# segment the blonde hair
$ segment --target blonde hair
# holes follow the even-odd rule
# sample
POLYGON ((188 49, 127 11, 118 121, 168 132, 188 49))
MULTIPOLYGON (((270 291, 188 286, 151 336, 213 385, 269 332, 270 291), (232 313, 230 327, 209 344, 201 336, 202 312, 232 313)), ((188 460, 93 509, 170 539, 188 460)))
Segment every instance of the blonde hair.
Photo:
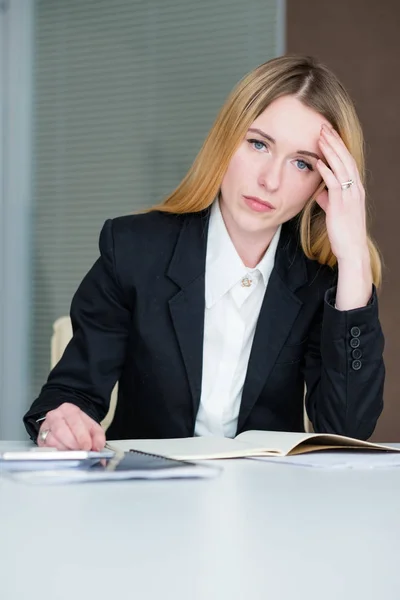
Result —
MULTIPOLYGON (((236 85, 221 109, 203 145, 188 172, 177 188, 160 204, 150 209, 177 214, 199 212, 210 206, 219 192, 224 175, 234 153, 244 138, 249 127, 271 102, 284 95, 293 95, 306 105, 325 117, 341 136, 357 165, 362 183, 365 185, 364 139, 361 127, 353 102, 339 80, 328 68, 311 57, 283 56, 262 64, 249 73, 236 85)), ((338 263, 330 247, 325 221, 325 213, 314 200, 324 187, 322 182, 302 211, 300 218, 300 238, 302 249, 308 258, 333 267, 338 263)), ((368 234, 368 241, 374 284, 379 287, 381 281, 381 260, 376 246, 368 234)))

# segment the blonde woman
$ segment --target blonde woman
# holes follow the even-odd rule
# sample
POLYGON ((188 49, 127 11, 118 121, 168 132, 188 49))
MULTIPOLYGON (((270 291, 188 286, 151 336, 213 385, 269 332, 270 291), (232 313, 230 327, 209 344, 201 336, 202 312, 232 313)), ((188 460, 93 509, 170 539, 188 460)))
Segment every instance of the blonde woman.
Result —
POLYGON ((249 429, 302 431, 304 389, 308 416, 315 431, 369 438, 382 411, 385 370, 382 356, 384 340, 379 321, 376 290, 381 280, 380 258, 367 230, 364 182, 363 135, 353 104, 339 81, 327 68, 310 58, 285 56, 264 63, 241 80, 227 100, 185 179, 163 203, 146 213, 107 220, 100 235, 100 257, 84 279, 72 300, 73 339, 24 419, 29 435, 40 444, 65 449, 99 449, 105 444, 105 434, 99 423, 107 413, 112 388, 119 379, 119 400, 107 438, 151 438, 219 435, 230 437, 249 429))

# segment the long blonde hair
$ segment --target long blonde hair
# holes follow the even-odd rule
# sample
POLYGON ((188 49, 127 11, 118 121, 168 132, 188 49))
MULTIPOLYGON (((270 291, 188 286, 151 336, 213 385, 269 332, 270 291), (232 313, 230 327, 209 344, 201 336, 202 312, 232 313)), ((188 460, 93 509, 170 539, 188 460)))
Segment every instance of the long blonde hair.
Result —
MULTIPOLYGON (((245 136, 249 127, 271 102, 284 95, 293 95, 306 105, 325 117, 338 132, 356 162, 362 182, 365 186, 364 138, 353 102, 339 80, 328 68, 311 57, 291 56, 282 56, 262 64, 246 75, 235 87, 222 107, 205 141, 187 174, 175 190, 160 204, 150 209, 179 214, 202 211, 211 205, 219 192, 223 178, 232 157, 245 136)), ((302 249, 307 257, 334 268, 337 261, 331 249, 325 222, 325 213, 314 200, 324 187, 323 182, 306 204, 300 216, 300 238, 302 249)), ((377 287, 381 282, 381 260, 376 246, 368 235, 368 242, 374 283, 377 287)))

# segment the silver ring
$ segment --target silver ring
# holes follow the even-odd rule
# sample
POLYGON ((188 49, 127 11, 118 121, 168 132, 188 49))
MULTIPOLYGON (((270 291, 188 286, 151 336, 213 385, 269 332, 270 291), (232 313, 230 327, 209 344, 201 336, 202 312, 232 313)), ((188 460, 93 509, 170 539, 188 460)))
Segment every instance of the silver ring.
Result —
POLYGON ((50 433, 50 429, 45 429, 41 431, 39 435, 39 439, 44 443, 45 443, 49 433, 50 433))
POLYGON ((344 190, 348 189, 354 184, 354 180, 349 180, 347 181, 342 183, 341 186, 342 190, 344 190))

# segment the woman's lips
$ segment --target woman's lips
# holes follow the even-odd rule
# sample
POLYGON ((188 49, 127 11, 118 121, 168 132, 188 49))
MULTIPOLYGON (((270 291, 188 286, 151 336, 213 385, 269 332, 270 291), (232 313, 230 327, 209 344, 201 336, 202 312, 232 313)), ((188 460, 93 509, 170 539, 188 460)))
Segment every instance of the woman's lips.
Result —
POLYGON ((264 201, 257 197, 249 196, 243 196, 244 199, 246 203, 250 208, 256 212, 271 212, 276 209, 273 205, 266 201, 264 201))

